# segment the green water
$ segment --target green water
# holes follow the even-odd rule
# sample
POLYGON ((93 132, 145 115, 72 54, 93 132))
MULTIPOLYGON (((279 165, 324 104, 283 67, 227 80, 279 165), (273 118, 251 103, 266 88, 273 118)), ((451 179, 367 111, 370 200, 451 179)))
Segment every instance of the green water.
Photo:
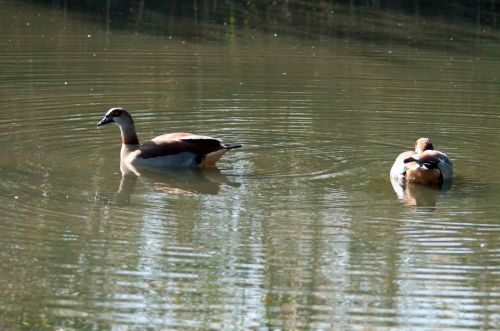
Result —
MULTIPOLYGON (((268 33, 235 33, 222 30, 220 38, 206 40, 138 33, 131 29, 111 29, 84 15, 26 4, 0 3, 0 142, 3 148, 0 159, 0 330, 66 329, 186 329, 487 330, 500 329, 500 220, 499 133, 500 69, 498 35, 490 30, 486 38, 464 34, 468 27, 434 24, 427 28, 417 24, 424 38, 418 43, 346 39, 301 39, 268 33), (134 116, 140 140, 145 140, 164 133, 183 131, 215 136, 244 147, 227 153, 214 171, 183 170, 147 171, 140 176, 122 178, 119 167, 119 129, 110 125, 99 129, 94 125, 111 106, 125 106, 134 116), (449 155, 455 164, 456 177, 450 189, 441 191, 418 187, 395 192, 388 176, 394 158, 421 136, 431 137, 436 147, 449 155)), ((406 24, 400 33, 416 30, 406 24)))

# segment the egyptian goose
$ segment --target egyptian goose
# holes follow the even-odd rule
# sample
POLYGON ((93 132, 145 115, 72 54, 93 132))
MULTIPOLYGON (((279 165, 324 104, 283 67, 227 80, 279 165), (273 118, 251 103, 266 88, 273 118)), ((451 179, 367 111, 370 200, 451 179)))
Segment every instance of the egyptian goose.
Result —
POLYGON ((429 138, 419 138, 415 143, 415 150, 401 153, 396 159, 390 171, 390 176, 401 183, 406 182, 422 184, 442 184, 443 182, 452 180, 454 175, 452 162, 447 155, 434 149, 434 146, 429 138))
POLYGON ((133 169, 137 166, 168 167, 184 167, 213 166, 222 156, 228 150, 241 147, 239 144, 224 144, 221 140, 207 136, 196 135, 188 133, 171 133, 158 136, 149 141, 140 144, 136 133, 133 119, 129 112, 121 108, 111 108, 97 124, 99 126, 114 122, 120 127, 122 143, 121 152, 121 165, 129 166, 133 169))

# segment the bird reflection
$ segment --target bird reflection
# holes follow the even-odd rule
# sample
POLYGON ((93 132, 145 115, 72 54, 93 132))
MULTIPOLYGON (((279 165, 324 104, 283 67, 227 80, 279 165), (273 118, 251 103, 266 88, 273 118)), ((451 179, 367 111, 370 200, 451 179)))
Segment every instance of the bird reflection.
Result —
POLYGON ((437 197, 451 188, 452 181, 445 181, 438 185, 427 185, 398 181, 397 179, 391 178, 391 184, 398 198, 410 207, 433 207, 436 205, 437 197))
POLYGON ((167 169, 163 168, 155 169, 141 169, 141 172, 135 171, 122 171, 122 176, 119 188, 115 195, 115 201, 117 205, 123 206, 130 204, 130 197, 136 186, 138 179, 146 186, 151 188, 153 191, 168 194, 180 195, 189 194, 218 194, 223 185, 237 187, 241 184, 232 181, 222 174, 218 168, 177 168, 167 169))

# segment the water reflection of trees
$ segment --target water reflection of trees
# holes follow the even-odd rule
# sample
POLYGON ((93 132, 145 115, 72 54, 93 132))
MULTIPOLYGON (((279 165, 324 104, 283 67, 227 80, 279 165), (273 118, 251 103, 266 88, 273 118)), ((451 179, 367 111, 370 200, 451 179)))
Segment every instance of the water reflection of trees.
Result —
POLYGON ((185 1, 139 0, 99 1, 95 0, 57 1, 43 1, 67 9, 101 14, 109 18, 115 18, 116 24, 123 24, 123 20, 146 25, 160 23, 167 24, 173 19, 184 18, 196 23, 213 23, 233 27, 281 32, 285 31, 297 33, 331 34, 346 33, 355 26, 363 23, 363 18, 389 12, 418 17, 436 17, 454 23, 466 22, 480 26, 497 27, 497 19, 500 6, 494 1, 472 1, 462 0, 450 2, 423 0, 404 1, 398 0, 338 0, 334 1, 318 0, 305 1, 301 0, 282 0, 276 1, 254 0, 203 0, 185 1))

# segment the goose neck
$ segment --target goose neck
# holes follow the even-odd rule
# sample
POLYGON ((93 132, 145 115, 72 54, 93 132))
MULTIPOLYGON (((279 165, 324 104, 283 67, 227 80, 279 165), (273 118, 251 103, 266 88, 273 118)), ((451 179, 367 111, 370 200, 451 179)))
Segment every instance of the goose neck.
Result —
POLYGON ((122 144, 127 145, 139 145, 139 140, 136 133, 134 125, 129 125, 125 126, 120 126, 121 136, 122 140, 122 144))

